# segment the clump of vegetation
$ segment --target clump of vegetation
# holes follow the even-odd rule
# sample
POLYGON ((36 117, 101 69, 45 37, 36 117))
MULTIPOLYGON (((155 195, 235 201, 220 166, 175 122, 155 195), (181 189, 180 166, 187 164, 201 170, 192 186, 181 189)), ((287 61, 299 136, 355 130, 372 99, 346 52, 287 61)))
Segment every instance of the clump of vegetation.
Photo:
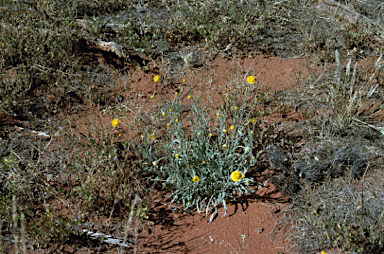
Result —
POLYGON ((383 245, 383 233, 384 229, 383 218, 383 208, 382 173, 378 172, 361 181, 356 181, 349 177, 344 177, 327 181, 323 185, 312 188, 307 188, 294 197, 293 202, 294 205, 287 211, 284 218, 277 226, 286 230, 291 246, 295 246, 293 250, 298 253, 312 253, 333 248, 339 248, 350 253, 380 253, 384 250, 383 245))
MULTIPOLYGON (((89 229, 95 227, 95 221, 102 217, 111 218, 118 216, 129 218, 132 203, 137 195, 136 207, 133 214, 135 220, 146 217, 146 201, 142 193, 141 180, 138 174, 140 166, 132 160, 126 158, 130 156, 129 149, 124 149, 122 145, 115 141, 112 127, 92 126, 85 132, 79 132, 76 125, 62 123, 63 127, 52 127, 52 131, 57 131, 48 139, 43 139, 36 135, 29 136, 23 133, 10 137, 10 143, 1 140, 2 152, 0 181, 1 191, 1 197, 0 215, 3 229, 11 229, 15 227, 12 232, 20 238, 21 228, 16 226, 12 221, 20 221, 21 215, 26 217, 22 225, 28 234, 29 245, 44 249, 50 242, 66 242, 70 236, 76 234, 81 235, 84 229, 89 229), (17 197, 14 202, 16 213, 10 213, 12 206, 12 197, 17 197)), ((109 225, 96 226, 101 230, 109 234, 109 225)), ((120 232, 124 231, 121 225, 120 232)))
POLYGON ((370 71, 357 68, 357 63, 352 66, 351 58, 346 61, 346 66, 342 66, 337 50, 335 56, 336 64, 305 85, 309 91, 311 98, 304 96, 293 101, 295 105, 299 100, 303 111, 309 116, 308 143, 300 152, 295 154, 284 151, 273 146, 266 152, 272 164, 276 169, 277 175, 272 176, 272 180, 286 193, 292 196, 292 206, 281 214, 285 215, 279 219, 275 229, 283 231, 285 239, 290 241, 290 246, 294 246, 292 251, 300 253, 311 253, 333 248, 339 248, 348 252, 363 253, 379 253, 383 252, 382 235, 383 228, 382 218, 381 185, 382 173, 378 170, 374 175, 369 168, 382 166, 383 146, 381 139, 384 132, 374 119, 375 114, 382 110, 381 99, 377 96, 383 92, 378 83, 372 80, 382 80, 382 56, 378 58, 370 71))
MULTIPOLYGON (((246 193, 250 194, 252 191, 249 187, 258 183, 246 176, 250 170, 255 164, 262 151, 256 150, 258 129, 257 124, 262 113, 255 114, 254 109, 258 101, 254 86, 255 80, 251 75, 248 79, 249 85, 242 85, 242 90, 229 88, 223 98, 224 104, 218 107, 213 104, 210 93, 195 96, 192 92, 186 93, 182 90, 176 90, 174 100, 163 100, 162 105, 157 105, 151 114, 153 119, 158 118, 158 123, 154 122, 149 126, 143 127, 142 140, 136 145, 144 164, 143 170, 145 174, 150 176, 155 185, 160 183, 166 190, 171 191, 172 201, 183 205, 184 210, 195 207, 200 211, 221 205, 226 208, 226 203, 236 199, 246 193), (185 96, 187 103, 182 103, 185 96)), ((150 99, 155 99, 156 95, 152 95, 150 99)), ((159 81, 158 75, 154 81, 159 81)), ((113 123, 117 124, 116 118, 113 123)))

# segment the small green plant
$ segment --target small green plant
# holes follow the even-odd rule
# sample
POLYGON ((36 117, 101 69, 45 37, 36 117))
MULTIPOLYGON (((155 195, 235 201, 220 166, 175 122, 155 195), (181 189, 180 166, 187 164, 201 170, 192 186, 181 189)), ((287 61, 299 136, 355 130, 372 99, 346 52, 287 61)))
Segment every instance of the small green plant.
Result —
POLYGON ((172 202, 181 203, 185 209, 195 207, 200 211, 222 204, 226 211, 226 203, 246 193, 250 193, 249 185, 257 184, 247 176, 248 171, 253 167, 262 151, 255 151, 255 132, 257 120, 252 110, 257 102, 255 98, 250 96, 252 89, 246 88, 242 93, 231 93, 229 88, 227 94, 223 95, 224 105, 215 108, 212 102, 210 93, 204 96, 176 92, 175 101, 163 101, 158 113, 163 120, 163 135, 147 128, 144 137, 144 141, 139 144, 139 148, 142 152, 144 163, 144 171, 154 174, 152 181, 161 183, 164 188, 170 190, 173 197, 172 202), (186 105, 181 102, 184 95, 188 99, 186 105), (187 124, 191 128, 186 128, 187 124))

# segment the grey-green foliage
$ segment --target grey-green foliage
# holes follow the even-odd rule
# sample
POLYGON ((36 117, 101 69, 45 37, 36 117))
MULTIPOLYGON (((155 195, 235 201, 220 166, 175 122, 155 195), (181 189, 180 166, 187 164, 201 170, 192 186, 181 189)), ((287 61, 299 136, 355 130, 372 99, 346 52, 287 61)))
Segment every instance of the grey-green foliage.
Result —
POLYGON ((156 139, 151 138, 151 130, 147 129, 143 142, 140 146, 142 150, 144 160, 146 165, 144 171, 155 175, 153 180, 160 183, 172 192, 173 202, 182 203, 184 210, 196 206, 199 211, 223 204, 226 209, 226 202, 237 198, 244 194, 251 192, 248 186, 256 184, 253 180, 247 177, 247 172, 254 166, 261 151, 254 151, 255 141, 256 118, 252 118, 252 110, 255 100, 249 104, 251 94, 248 90, 237 96, 242 100, 237 100, 231 92, 227 98, 225 106, 217 110, 212 103, 210 95, 201 97, 191 97, 188 101, 188 106, 181 107, 181 95, 172 103, 165 102, 161 107, 160 114, 168 122, 167 126, 162 126, 167 134, 162 135, 155 133, 156 139), (236 182, 231 179, 231 174, 236 171, 240 172, 242 177, 236 182), (180 108, 191 108, 190 113, 182 112, 180 108), (193 181, 194 177, 200 178, 197 182, 193 181))

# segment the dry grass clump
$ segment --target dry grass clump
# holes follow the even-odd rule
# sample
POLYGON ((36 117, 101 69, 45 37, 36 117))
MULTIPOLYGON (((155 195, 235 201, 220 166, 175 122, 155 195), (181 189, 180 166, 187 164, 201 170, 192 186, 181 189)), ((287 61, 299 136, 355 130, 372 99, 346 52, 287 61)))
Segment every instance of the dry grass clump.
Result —
POLYGON ((334 248, 338 248, 353 253, 381 253, 384 251, 383 244, 384 227, 383 212, 384 207, 383 178, 383 172, 378 172, 374 174, 369 174, 360 180, 354 180, 350 177, 343 177, 336 179, 326 181, 324 184, 314 187, 309 186, 298 193, 293 199, 293 204, 290 209, 284 213, 285 217, 278 224, 278 228, 284 230, 287 234, 285 240, 289 239, 289 244, 294 247, 291 253, 312 253, 334 248))
POLYGON ((334 248, 357 253, 382 253, 383 230, 382 211, 383 207, 382 176, 380 169, 371 178, 370 168, 381 168, 384 149, 382 139, 384 134, 381 125, 374 120, 375 115, 382 110, 382 99, 375 94, 383 94, 380 86, 382 79, 382 59, 380 55, 371 70, 360 68, 350 60, 342 67, 337 50, 335 56, 336 63, 312 82, 310 81, 306 88, 311 96, 310 100, 305 95, 295 100, 300 101, 303 111, 309 117, 308 126, 301 131, 308 141, 299 152, 285 151, 273 145, 266 152, 271 163, 276 169, 277 174, 272 179, 282 191, 292 197, 292 206, 283 213, 284 217, 279 220, 274 233, 281 229, 284 233, 284 237, 297 253, 312 253, 334 248))
POLYGON ((123 223, 111 233, 109 223, 103 224, 97 224, 100 218, 104 218, 129 217, 131 204, 136 196, 136 207, 134 211, 133 219, 146 217, 145 200, 139 198, 143 196, 140 179, 138 172, 139 166, 130 156, 129 150, 114 140, 111 128, 103 130, 96 126, 92 126, 86 131, 80 132, 71 124, 60 127, 51 128, 52 136, 47 139, 25 132, 9 135, 6 140, 1 140, 0 181, 1 200, 0 213, 3 232, 11 231, 14 236, 20 236, 22 227, 25 227, 23 236, 29 247, 44 248, 51 242, 66 242, 71 235, 81 235, 84 229, 97 229, 110 234, 124 237, 123 223), (15 196, 15 205, 16 212, 11 213, 12 201, 15 196), (24 223, 20 224, 21 216, 25 216, 24 223))

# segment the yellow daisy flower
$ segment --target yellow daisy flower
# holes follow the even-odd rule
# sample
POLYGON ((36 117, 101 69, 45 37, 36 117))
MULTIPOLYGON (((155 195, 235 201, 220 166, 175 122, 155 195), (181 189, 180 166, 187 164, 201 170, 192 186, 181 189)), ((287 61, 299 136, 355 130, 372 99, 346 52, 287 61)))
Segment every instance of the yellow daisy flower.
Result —
POLYGON ((154 82, 159 82, 160 80, 160 76, 156 75, 154 78, 154 82))
POLYGON ((254 76, 250 76, 247 78, 247 82, 251 84, 254 84, 255 82, 255 77, 254 76))
POLYGON ((172 112, 172 109, 169 109, 169 112, 172 112))
POLYGON ((153 96, 152 94, 150 97, 150 100, 154 100, 155 98, 154 94, 153 96))
POLYGON ((155 160, 152 164, 154 165, 152 166, 157 166, 158 164, 157 160, 156 162, 155 160))
POLYGON ((255 124, 257 123, 257 119, 256 118, 252 118, 251 121, 254 125, 255 124))
POLYGON ((216 115, 218 119, 220 116, 220 114, 218 113, 216 115))
POLYGON ((233 126, 229 127, 232 129, 230 130, 234 130, 235 127, 233 126))
POLYGON ((214 135, 211 133, 209 133, 209 136, 212 137, 214 135))
POLYGON ((175 122, 179 122, 179 120, 177 119, 175 119, 175 122))
POLYGON ((188 99, 191 99, 191 95, 190 96, 189 94, 188 99))
POLYGON ((170 128, 171 126, 170 122, 169 124, 168 122, 166 125, 167 128, 170 128))
POLYGON ((234 171, 233 173, 232 171, 231 178, 234 182, 239 182, 243 177, 244 179, 244 176, 241 172, 237 171, 234 171))
POLYGON ((155 139, 156 138, 155 134, 151 134, 150 137, 151 139, 155 139))
POLYGON ((179 158, 179 154, 175 154, 175 158, 179 158))
POLYGON ((164 112, 163 111, 162 116, 166 116, 166 113, 164 112))
POLYGON ((200 181, 200 178, 197 176, 196 176, 193 178, 193 182, 196 183, 200 181))
POLYGON ((112 124, 115 128, 116 127, 118 126, 120 122, 119 119, 115 118, 117 119, 113 119, 112 124))
POLYGON ((227 149, 228 148, 227 144, 225 144, 221 147, 223 147, 223 149, 227 149))
POLYGON ((248 148, 247 146, 245 149, 246 152, 249 152, 250 150, 249 146, 248 148))

